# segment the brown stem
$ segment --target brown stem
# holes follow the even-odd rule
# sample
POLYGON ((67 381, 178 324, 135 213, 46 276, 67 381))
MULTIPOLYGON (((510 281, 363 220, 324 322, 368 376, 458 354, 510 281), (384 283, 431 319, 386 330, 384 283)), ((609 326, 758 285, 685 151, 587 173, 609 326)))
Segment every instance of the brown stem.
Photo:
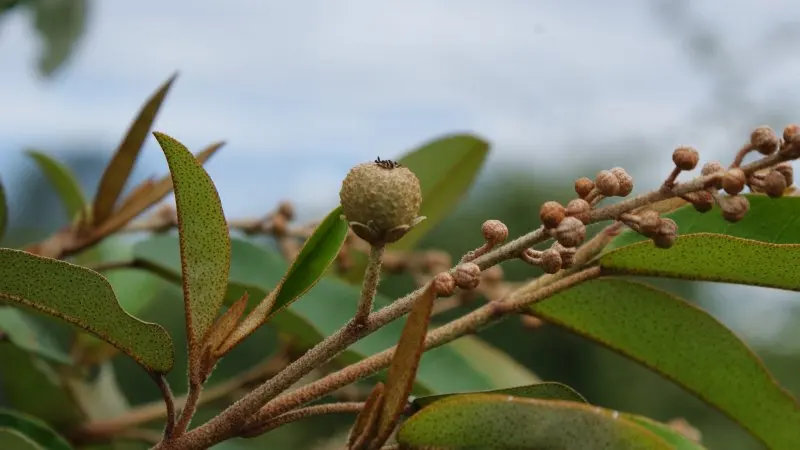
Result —
POLYGON ((735 168, 739 167, 747 154, 754 149, 751 143, 747 143, 738 151, 736 156, 734 160, 730 166, 730 168, 735 168))
POLYGON ((199 402, 203 387, 202 384, 190 383, 185 404, 181 411, 179 418, 175 426, 174 431, 170 436, 170 438, 177 438, 184 434, 188 428, 195 413, 199 405, 199 402))
POLYGON ((365 404, 364 402, 343 402, 339 403, 331 403, 300 408, 280 415, 261 424, 255 424, 242 434, 242 437, 250 438, 255 437, 282 426, 289 423, 304 419, 304 418, 328 414, 350 413, 357 414, 362 410, 365 404))
POLYGON ((354 323, 359 326, 365 323, 373 308, 374 299, 377 293, 377 288, 380 281, 382 262, 382 257, 384 252, 385 246, 381 245, 372 245, 370 250, 368 263, 361 291, 361 295, 356 313, 354 319, 354 323))
POLYGON ((150 373, 158 386, 164 401, 166 417, 166 421, 163 433, 164 433, 164 438, 171 436, 174 430, 176 417, 175 406, 175 399, 170 387, 164 375, 165 374, 158 374, 150 373))

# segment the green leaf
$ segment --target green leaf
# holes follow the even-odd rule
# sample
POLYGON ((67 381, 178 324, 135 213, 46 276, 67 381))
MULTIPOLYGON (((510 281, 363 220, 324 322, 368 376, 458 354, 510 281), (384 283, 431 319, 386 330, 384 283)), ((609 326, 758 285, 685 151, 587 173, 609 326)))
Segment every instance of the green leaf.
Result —
MULTIPOLYGON (((359 288, 332 277, 324 277, 301 298, 273 317, 269 324, 297 339, 299 345, 310 347, 337 330, 351 319, 359 297, 359 288)), ((487 375, 484 361, 476 359, 451 344, 426 352, 418 371, 416 388, 419 394, 426 394, 490 389, 507 386, 498 384, 487 375), (451 373, 459 373, 456 378, 451 373)), ((287 269, 287 264, 277 252, 258 247, 243 239, 232 239, 232 255, 229 286, 225 301, 229 304, 238 299, 246 290, 250 295, 252 308, 278 283, 287 269)), ((167 234, 153 237, 137 244, 134 250, 136 263, 174 282, 180 281, 180 262, 177 239, 174 235, 167 234)), ((395 321, 356 343, 336 360, 343 364, 350 364, 391 347, 397 343, 403 322, 395 321)), ((514 379, 523 378, 527 380, 516 384, 523 384, 537 380, 531 374, 524 378, 522 370, 511 358, 498 356, 491 361, 494 366, 492 372, 501 373, 506 370, 517 374, 514 379)), ((393 302, 389 298, 378 295, 375 302, 379 308, 393 302)), ((480 342, 476 337, 465 337, 455 342, 465 340, 480 342)))
POLYGON ((41 356, 59 364, 72 364, 71 358, 59 348, 58 344, 49 333, 49 332, 24 314, 23 312, 11 307, 0 307, 0 331, 5 332, 11 342, 18 347, 41 356))
POLYGON ((30 150, 26 153, 33 159, 45 176, 55 189, 65 209, 67 216, 70 221, 74 220, 86 211, 86 202, 81 188, 75 176, 69 168, 47 155, 38 151, 30 150))
POLYGON ((109 282, 99 274, 88 269, 65 262, 33 255, 26 252, 10 249, 0 249, 0 299, 56 317, 92 333, 114 345, 149 370, 156 372, 169 372, 173 363, 173 348, 170 336, 160 325, 141 321, 130 315, 119 306, 109 282))
POLYGON ((729 330, 705 312, 668 293, 643 284, 614 278, 602 278, 580 284, 532 306, 533 313, 549 322, 559 325, 619 352, 682 386, 739 423, 770 448, 775 450, 800 448, 800 435, 795 430, 800 429, 800 405, 775 380, 752 351, 729 330))
POLYGON ((16 430, 4 427, 0 427, 0 448, 19 450, 46 450, 46 449, 38 445, 35 441, 16 430))
POLYGON ((194 369, 199 369, 200 353, 203 345, 202 340, 215 320, 225 296, 231 256, 231 247, 228 228, 218 193, 210 177, 190 151, 178 141, 162 133, 154 133, 166 157, 174 186, 178 219, 187 333, 190 357, 194 369))
POLYGON ((136 162, 149 131, 167 94, 178 74, 174 74, 149 98, 138 114, 105 170, 99 183, 93 209, 93 225, 100 224, 109 218, 136 162))
POLYGON ((44 49, 39 59, 38 67, 41 74, 45 76, 51 76, 65 62, 72 52, 76 44, 85 32, 88 5, 86 0, 30 0, 25 3, 31 7, 35 15, 35 25, 44 43, 44 49))
POLYGON ((681 236, 670 249, 657 249, 652 242, 641 242, 623 247, 607 253, 600 258, 599 263, 606 273, 623 274, 721 282, 769 287, 800 291, 800 272, 796 271, 797 263, 800 258, 800 245, 778 245, 708 233, 681 236))
POLYGON ((0 411, 0 427, 15 430, 43 448, 49 450, 69 450, 72 448, 66 440, 40 420, 22 413, 2 408, 0 411))
POLYGON ((622 417, 650 431, 658 436, 669 444, 671 449, 676 450, 704 450, 703 446, 691 440, 687 437, 667 425, 650 419, 645 417, 626 413, 622 413, 622 417))
POLYGON ((416 399, 411 403, 415 411, 428 406, 434 402, 455 396, 478 394, 499 394, 510 395, 516 397, 522 397, 546 400, 561 400, 588 404, 588 401, 579 393, 567 385, 555 382, 543 382, 536 384, 500 389, 477 392, 435 395, 422 397, 416 399))
POLYGON ((503 448, 526 449, 590 449, 671 450, 670 446, 655 434, 621 417, 618 412, 578 403, 553 400, 544 400, 493 394, 471 394, 442 400, 421 410, 402 425, 397 435, 397 441, 408 449, 437 448, 503 448))
POLYGON ((477 176, 489 151, 489 143, 479 137, 468 134, 457 134, 438 138, 403 156, 398 162, 411 169, 420 180, 423 199, 419 215, 428 217, 400 240, 389 247, 395 250, 411 250, 425 234, 447 216, 467 191, 477 176))
POLYGON ((7 201, 3 184, 0 179, 0 242, 2 242, 2 239, 5 233, 8 221, 8 212, 7 201))
MULTIPOLYGON (((539 383, 541 380, 527 368, 515 360, 506 353, 476 336, 468 335, 459 338, 449 344, 451 348, 470 361, 480 361, 480 364, 475 364, 474 369, 478 374, 486 378, 491 386, 513 386, 539 383)), ((426 353, 426 355, 436 351, 435 349, 426 353)))

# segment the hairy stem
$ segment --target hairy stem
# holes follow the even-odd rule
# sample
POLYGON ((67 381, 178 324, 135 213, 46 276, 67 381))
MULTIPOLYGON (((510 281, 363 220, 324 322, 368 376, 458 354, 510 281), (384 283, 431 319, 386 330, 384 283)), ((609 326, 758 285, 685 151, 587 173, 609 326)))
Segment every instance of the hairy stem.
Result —
POLYGON ((199 405, 199 402, 202 391, 202 384, 194 383, 190 383, 185 404, 181 411, 180 416, 175 426, 174 431, 169 438, 178 437, 184 434, 188 428, 195 413, 199 405))
POLYGON ((175 408, 175 399, 168 383, 164 375, 165 374, 157 374, 151 373, 162 395, 164 401, 166 417, 166 421, 164 431, 164 438, 171 436, 174 430, 176 417, 175 408))
POLYGON ((357 310, 354 319, 355 324, 361 325, 365 323, 373 308, 374 299, 377 293, 377 288, 380 281, 382 262, 382 257, 384 252, 385 246, 381 245, 372 245, 370 249, 369 257, 357 310))
POLYGON ((289 423, 297 421, 309 417, 328 414, 350 413, 357 414, 364 408, 365 402, 341 402, 339 403, 331 403, 300 408, 280 415, 261 424, 254 421, 252 427, 248 427, 247 431, 243 433, 243 437, 255 437, 262 434, 289 423))

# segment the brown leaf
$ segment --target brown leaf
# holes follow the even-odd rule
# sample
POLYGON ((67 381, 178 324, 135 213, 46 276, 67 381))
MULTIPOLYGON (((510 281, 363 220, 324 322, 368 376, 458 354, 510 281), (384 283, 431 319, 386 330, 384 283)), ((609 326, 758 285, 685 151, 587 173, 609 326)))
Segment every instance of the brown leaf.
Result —
POLYGON ((254 332, 257 329, 264 324, 282 286, 279 285, 265 297, 258 306, 249 313, 215 350, 219 354, 224 355, 254 332))
POLYGON ((210 349, 213 359, 220 359, 227 352, 220 352, 220 347, 231 334, 239 322, 247 306, 249 296, 246 291, 239 300, 233 303, 223 315, 219 317, 215 323, 209 331, 209 335, 206 339, 206 346, 210 349))
POLYGON ((358 415, 348 438, 348 450, 361 450, 366 448, 366 444, 370 442, 376 433, 380 412, 384 401, 385 385, 379 381, 373 389, 367 399, 363 409, 358 415))

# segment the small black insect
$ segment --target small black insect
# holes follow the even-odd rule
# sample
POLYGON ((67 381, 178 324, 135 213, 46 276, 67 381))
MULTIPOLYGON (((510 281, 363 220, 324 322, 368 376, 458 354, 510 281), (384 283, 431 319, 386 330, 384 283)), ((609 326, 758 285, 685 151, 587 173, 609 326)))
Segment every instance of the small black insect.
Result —
POLYGON ((389 160, 381 160, 379 156, 375 161, 375 164, 385 169, 392 169, 401 167, 403 166, 399 163, 395 161, 389 160))

